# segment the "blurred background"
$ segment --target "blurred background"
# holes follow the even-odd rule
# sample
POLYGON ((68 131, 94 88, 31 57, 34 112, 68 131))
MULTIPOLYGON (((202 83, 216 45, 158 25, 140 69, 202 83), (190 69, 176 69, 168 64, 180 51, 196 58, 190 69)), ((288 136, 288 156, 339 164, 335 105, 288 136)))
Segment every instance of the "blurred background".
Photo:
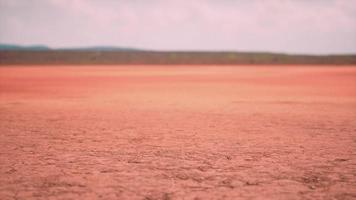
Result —
MULTIPOLYGON (((123 51, 152 51, 189 52, 191 56, 192 51, 197 52, 245 52, 276 53, 306 55, 351 55, 356 53, 356 2, 349 0, 253 0, 249 1, 239 0, 197 0, 193 1, 171 0, 108 0, 104 1, 96 0, 0 0, 0 50, 51 50, 112 51, 120 51, 121 53, 106 57, 108 53, 97 55, 75 55, 89 61, 102 63, 115 58, 124 57, 109 63, 132 63, 128 60, 146 60, 138 63, 146 63, 148 57, 122 54, 123 51)), ((247 55, 233 54, 216 55, 220 59, 212 58, 211 54, 200 57, 194 62, 186 55, 169 54, 159 58, 167 63, 199 63, 203 64, 212 63, 222 64, 259 63, 260 55, 249 55, 248 61, 240 61, 247 55), (206 61, 210 59, 215 61, 206 61)), ((0 63, 12 63, 10 57, 16 57, 18 62, 26 60, 26 56, 9 54, 5 55, 2 51, 0 58, 0 63)), ((321 61, 306 61, 305 56, 302 61, 283 61, 284 64, 293 63, 329 63, 333 64, 335 58, 321 61)), ((276 60, 286 59, 263 54, 268 57, 263 63, 276 63, 276 60)), ((150 55, 153 63, 163 63, 150 55)), ((346 61, 335 63, 354 63, 355 58, 346 61)), ((60 55, 57 60, 66 59, 60 55)), ((50 58, 52 63, 56 59, 50 58)))

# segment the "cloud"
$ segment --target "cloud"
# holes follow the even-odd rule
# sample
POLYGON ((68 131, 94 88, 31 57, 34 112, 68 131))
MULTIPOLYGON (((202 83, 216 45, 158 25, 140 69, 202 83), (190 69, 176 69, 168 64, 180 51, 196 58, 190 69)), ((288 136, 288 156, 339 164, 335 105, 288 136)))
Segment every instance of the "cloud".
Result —
POLYGON ((302 0, 252 0, 248 1, 238 0, 153 0, 149 1, 141 0, 109 0, 105 1, 95 0, 30 0, 26 1, 16 0, 0 0, 0 42, 11 42, 25 44, 42 43, 54 46, 70 46, 111 45, 140 47, 149 49, 172 50, 228 50, 271 51, 300 53, 333 53, 356 52, 356 5, 355 1, 337 0, 316 0, 312 1, 302 0))

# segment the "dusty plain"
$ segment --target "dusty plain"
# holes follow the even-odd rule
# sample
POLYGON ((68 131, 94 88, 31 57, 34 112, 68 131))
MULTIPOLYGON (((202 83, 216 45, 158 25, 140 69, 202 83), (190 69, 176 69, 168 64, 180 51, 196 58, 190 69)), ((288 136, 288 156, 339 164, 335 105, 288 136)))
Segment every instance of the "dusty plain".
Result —
POLYGON ((165 199, 334 199, 339 200, 356 199, 356 66, 7 66, 1 66, 0 71, 0 200, 19 199, 140 199, 144 200, 165 199))

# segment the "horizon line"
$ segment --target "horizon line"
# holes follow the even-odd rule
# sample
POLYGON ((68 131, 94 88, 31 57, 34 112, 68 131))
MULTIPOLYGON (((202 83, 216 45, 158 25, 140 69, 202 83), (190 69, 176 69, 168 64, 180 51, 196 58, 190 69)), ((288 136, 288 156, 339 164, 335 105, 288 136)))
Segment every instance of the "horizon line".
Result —
POLYGON ((128 52, 132 51, 133 52, 146 52, 169 53, 245 53, 268 54, 290 55, 293 56, 356 56, 356 52, 344 52, 322 53, 313 53, 291 52, 272 51, 266 50, 231 50, 225 49, 227 50, 215 49, 217 50, 209 49, 169 49, 171 50, 150 49, 138 47, 109 45, 98 45, 78 46, 54 47, 50 45, 42 44, 27 44, 27 45, 15 43, 4 43, 0 42, 0 51, 9 51, 13 50, 30 51, 102 51, 113 52, 117 51, 128 52))

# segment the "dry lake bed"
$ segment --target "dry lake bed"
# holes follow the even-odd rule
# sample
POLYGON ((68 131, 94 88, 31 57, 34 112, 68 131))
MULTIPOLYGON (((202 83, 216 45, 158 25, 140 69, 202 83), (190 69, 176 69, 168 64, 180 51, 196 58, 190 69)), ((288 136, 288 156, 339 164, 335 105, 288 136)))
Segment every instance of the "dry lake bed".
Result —
POLYGON ((334 199, 339 200, 356 199, 356 66, 1 66, 0 71, 0 200, 19 199, 140 199, 145 200, 168 199, 334 199))

